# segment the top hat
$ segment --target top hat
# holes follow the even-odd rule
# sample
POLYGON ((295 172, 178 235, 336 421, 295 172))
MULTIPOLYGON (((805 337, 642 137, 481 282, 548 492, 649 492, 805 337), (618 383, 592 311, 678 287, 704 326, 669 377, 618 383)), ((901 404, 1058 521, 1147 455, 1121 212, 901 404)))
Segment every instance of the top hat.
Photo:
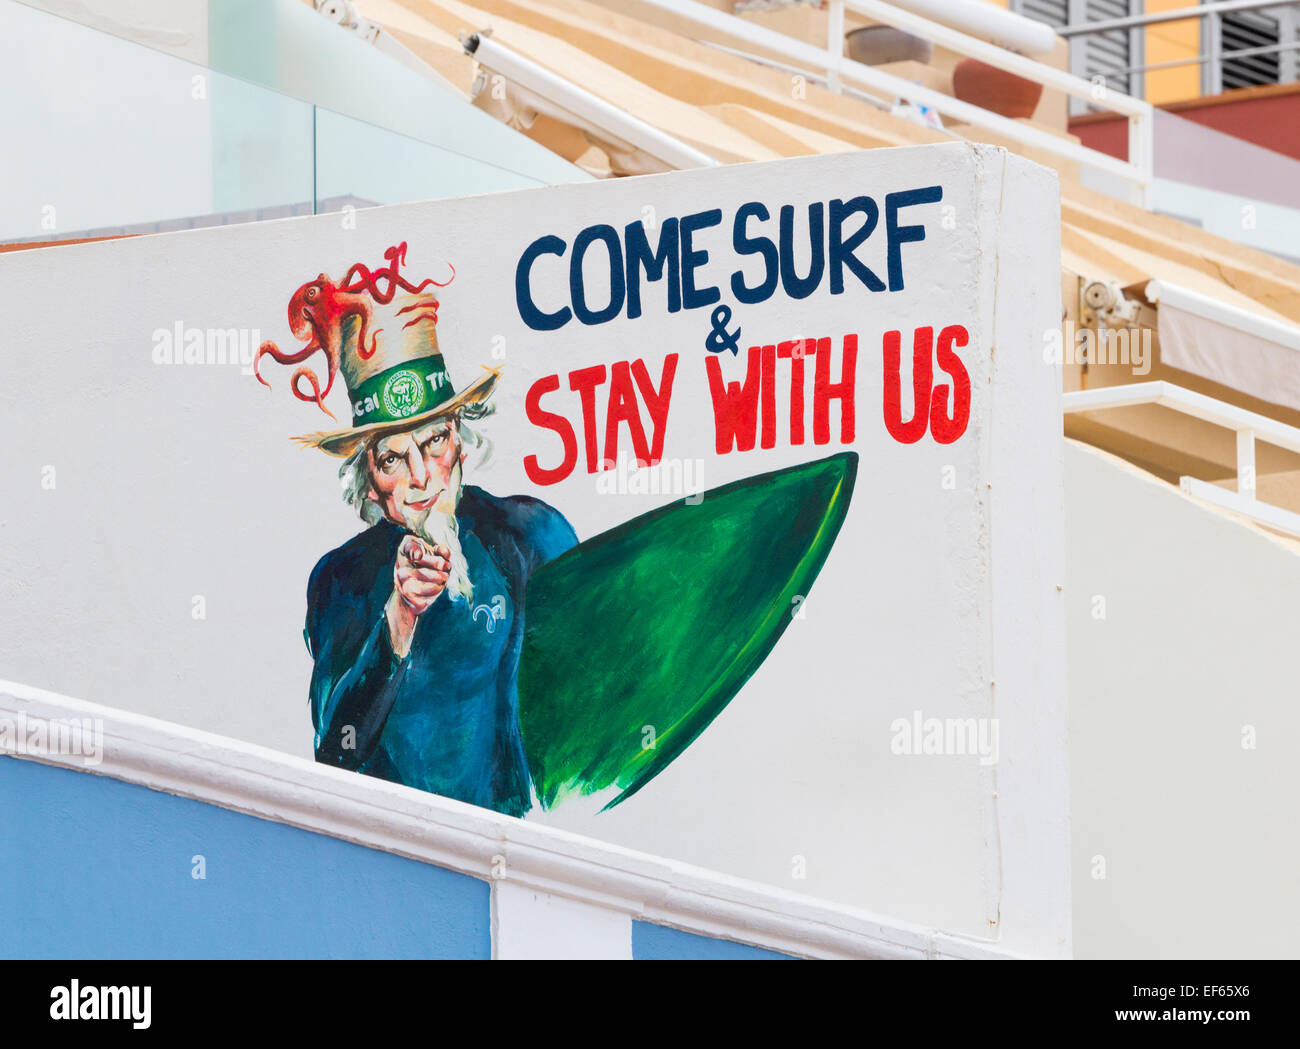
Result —
POLYGON ((342 429, 316 432, 292 438, 304 446, 318 448, 337 457, 349 457, 367 440, 410 430, 470 405, 487 401, 496 383, 501 369, 488 367, 463 390, 457 391, 438 343, 436 331, 437 300, 428 293, 395 296, 390 303, 376 303, 370 308, 364 336, 370 344, 370 353, 363 355, 357 341, 362 328, 360 315, 350 314, 341 319, 339 366, 349 393, 352 426, 342 429))

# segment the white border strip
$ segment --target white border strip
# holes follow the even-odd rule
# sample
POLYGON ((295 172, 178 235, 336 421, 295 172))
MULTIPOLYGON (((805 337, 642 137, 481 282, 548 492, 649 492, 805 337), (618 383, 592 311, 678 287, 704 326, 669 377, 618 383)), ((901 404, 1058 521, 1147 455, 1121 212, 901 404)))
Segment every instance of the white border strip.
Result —
POLYGON ((103 762, 90 770, 75 756, 43 755, 43 762, 104 775, 415 859, 491 881, 494 869, 513 885, 618 911, 630 917, 800 956, 827 958, 923 959, 930 958, 1009 958, 1015 955, 996 944, 907 923, 628 849, 351 772, 342 771, 264 747, 0 679, 0 719, 99 718, 104 723, 103 762))

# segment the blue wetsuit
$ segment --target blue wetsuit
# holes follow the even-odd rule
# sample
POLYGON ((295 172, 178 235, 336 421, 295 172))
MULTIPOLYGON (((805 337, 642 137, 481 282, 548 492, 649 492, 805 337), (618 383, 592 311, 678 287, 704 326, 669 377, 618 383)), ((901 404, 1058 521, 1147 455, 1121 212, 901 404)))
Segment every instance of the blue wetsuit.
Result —
POLYGON ((523 815, 530 808, 530 780, 520 735, 516 686, 523 632, 526 583, 533 570, 577 544, 576 535, 564 516, 544 502, 527 496, 499 497, 466 485, 455 516, 474 594, 470 604, 443 594, 419 617, 408 657, 398 658, 392 648, 383 607, 393 590, 393 570, 398 546, 408 532, 385 519, 322 557, 308 579, 306 641, 315 663, 310 689, 316 760, 514 815, 523 815))

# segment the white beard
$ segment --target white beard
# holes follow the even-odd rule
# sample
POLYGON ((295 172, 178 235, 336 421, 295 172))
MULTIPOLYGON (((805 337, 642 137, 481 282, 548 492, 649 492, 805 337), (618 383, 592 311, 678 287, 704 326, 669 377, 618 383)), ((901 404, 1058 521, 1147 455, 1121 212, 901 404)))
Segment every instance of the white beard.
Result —
POLYGON ((472 603, 473 587, 468 572, 467 562, 458 536, 458 523, 453 513, 444 513, 435 508, 426 512, 423 520, 418 522, 408 522, 408 526, 418 536, 432 546, 445 546, 450 553, 450 570, 444 591, 451 601, 462 600, 468 604, 472 603))

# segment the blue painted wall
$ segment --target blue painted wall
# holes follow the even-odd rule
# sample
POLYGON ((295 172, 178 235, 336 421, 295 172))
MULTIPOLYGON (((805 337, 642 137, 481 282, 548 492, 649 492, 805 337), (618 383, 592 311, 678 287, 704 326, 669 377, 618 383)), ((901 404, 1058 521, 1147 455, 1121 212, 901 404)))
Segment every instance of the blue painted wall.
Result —
POLYGON ((788 955, 731 941, 715 939, 667 927, 641 922, 633 922, 632 943, 634 960, 794 960, 788 955))
MULTIPOLYGON (((0 927, 0 958, 435 958, 486 959, 490 957, 490 887, 486 881, 325 836, 101 776, 0 756, 0 897, 7 905, 0 927), (205 879, 194 878, 195 856, 203 856, 205 879)), ((632 922, 633 957, 638 960, 788 959, 780 953, 642 922, 632 922)))
POLYGON ((0 756, 0 899, 5 900, 5 919, 0 925, 0 958, 490 958, 489 884, 485 881, 310 832, 103 777, 0 756), (205 857, 206 880, 194 879, 192 857, 205 857))

